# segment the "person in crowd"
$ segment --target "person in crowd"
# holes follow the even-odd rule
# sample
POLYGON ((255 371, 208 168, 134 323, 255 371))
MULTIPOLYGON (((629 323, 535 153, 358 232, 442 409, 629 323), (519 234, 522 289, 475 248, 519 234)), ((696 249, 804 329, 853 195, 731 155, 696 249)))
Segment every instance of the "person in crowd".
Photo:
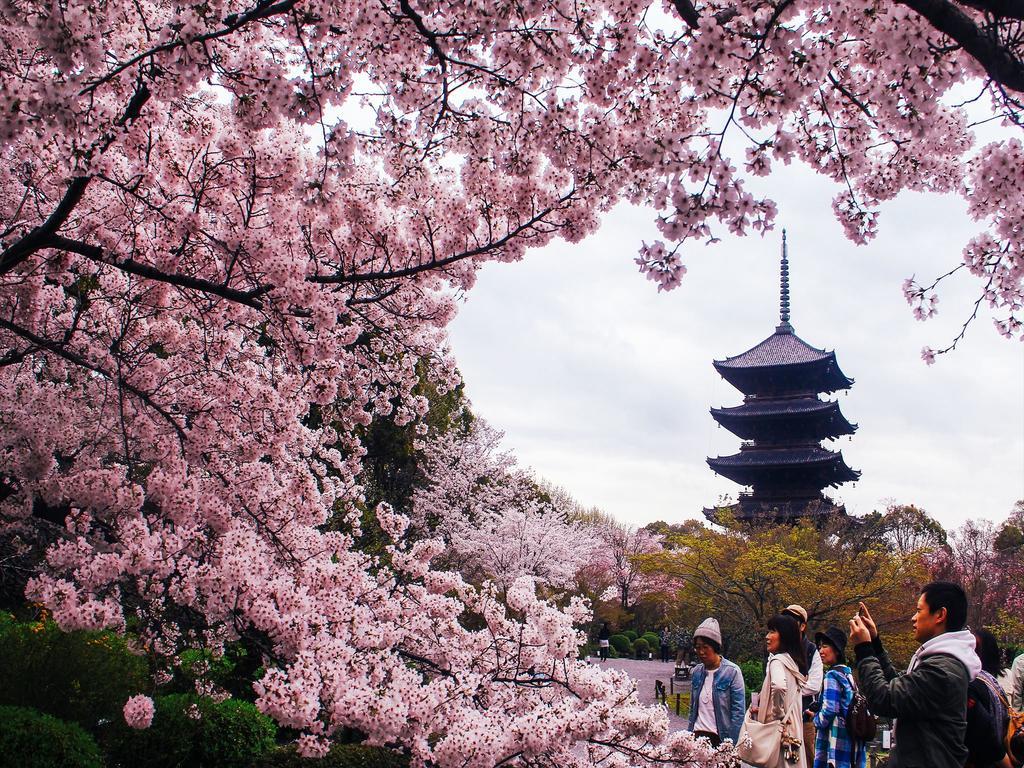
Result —
POLYGON ((845 716, 854 697, 855 688, 851 669, 846 663, 845 654, 847 639, 843 631, 835 627, 829 627, 826 631, 817 633, 815 637, 822 661, 829 669, 824 675, 820 706, 813 719, 816 735, 814 750, 813 768, 865 768, 867 759, 866 744, 853 739, 846 728, 845 716))
POLYGON ((884 649, 875 623, 864 603, 860 603, 858 612, 850 621, 849 641, 854 647, 861 692, 873 714, 897 719, 894 748, 890 754, 890 768, 962 768, 967 757, 965 744, 967 687, 981 669, 973 635, 965 629, 968 606, 967 598, 962 588, 950 582, 935 581, 923 586, 918 597, 912 621, 915 639, 921 644, 913 656, 906 672, 901 674, 895 670, 884 649))
POLYGON ((601 661, 606 661, 609 657, 609 649, 611 632, 608 622, 604 621, 598 635, 599 655, 601 661))
POLYGON ((1010 674, 1011 702, 1012 707, 1019 710, 1024 709, 1024 652, 1020 652, 1012 662, 1010 674))
POLYGON ((750 713, 763 723, 779 719, 787 724, 784 729, 784 740, 793 747, 784 751, 786 764, 795 768, 808 768, 810 762, 802 743, 802 693, 809 667, 806 650, 797 620, 784 612, 771 617, 767 623, 766 646, 768 653, 765 680, 757 704, 751 706, 750 713))
POLYGON ((1010 720, 1007 697, 997 680, 1002 673, 1002 659, 996 637, 987 629, 974 630, 975 650, 980 660, 982 669, 968 687, 966 736, 965 742, 968 752, 967 765, 973 768, 1013 768, 1007 755, 1005 740, 1010 720))
POLYGON ((722 656, 722 637, 719 622, 714 618, 706 618, 694 633, 693 647, 700 661, 692 670, 690 709, 688 729, 698 736, 706 737, 716 748, 725 738, 736 742, 745 714, 745 685, 742 672, 738 666, 722 656))
POLYGON ((804 743, 807 754, 807 763, 814 761, 814 747, 816 732, 813 722, 814 712, 817 707, 816 701, 822 689, 824 669, 822 659, 816 646, 807 638, 808 616, 806 609, 796 603, 786 607, 781 613, 795 619, 799 625, 801 640, 804 644, 809 666, 802 693, 804 743))
POLYGON ((671 655, 671 647, 669 643, 669 637, 668 628, 663 625, 659 631, 660 654, 662 662, 668 662, 672 660, 671 655))

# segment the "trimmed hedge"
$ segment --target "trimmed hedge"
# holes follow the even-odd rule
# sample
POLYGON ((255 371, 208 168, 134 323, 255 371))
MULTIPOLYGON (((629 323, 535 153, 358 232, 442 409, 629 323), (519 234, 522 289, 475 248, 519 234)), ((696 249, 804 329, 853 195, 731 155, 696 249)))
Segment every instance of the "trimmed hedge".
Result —
POLYGON ((0 768, 102 768, 103 764, 96 742, 80 725, 63 721, 29 708, 6 706, 0 706, 0 768))
POLYGON ((637 632, 631 629, 624 631, 620 633, 628 638, 631 643, 635 641, 639 636, 637 632))
POLYGON ((173 694, 154 698, 155 714, 150 729, 132 730, 121 720, 110 736, 107 751, 113 765, 126 768, 246 768, 274 747, 277 729, 272 720, 258 711, 253 704, 233 698, 219 702, 186 694, 173 694))
POLYGON ((648 631, 644 633, 639 637, 647 642, 651 649, 659 649, 661 644, 661 639, 657 633, 648 631))
POLYGON ((623 634, 614 634, 609 639, 610 646, 615 648, 620 655, 631 656, 632 644, 628 637, 623 634))
POLYGON ((633 644, 633 650, 636 659, 647 659, 650 652, 651 652, 651 648, 648 642, 643 638, 638 638, 633 644))
POLYGON ((743 675, 745 686, 748 691, 759 691, 763 683, 765 674, 763 662, 756 660, 749 660, 738 663, 743 675))
POLYGON ((28 707, 64 720, 76 722, 94 734, 102 722, 121 719, 123 705, 129 697, 147 689, 150 684, 146 660, 129 649, 124 638, 112 632, 61 631, 52 620, 17 623, 10 614, 0 612, 0 705, 28 707))
POLYGON ((410 765, 408 757, 386 749, 355 744, 334 744, 324 758, 304 758, 298 755, 294 747, 281 747, 267 753, 252 764, 252 768, 406 768, 410 765))

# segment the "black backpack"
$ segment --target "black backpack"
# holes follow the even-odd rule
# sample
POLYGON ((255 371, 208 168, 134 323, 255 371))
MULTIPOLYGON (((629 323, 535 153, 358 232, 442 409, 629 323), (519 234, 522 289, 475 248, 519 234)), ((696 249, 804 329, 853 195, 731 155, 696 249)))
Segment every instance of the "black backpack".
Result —
POLYGON ((967 720, 965 743, 969 753, 968 765, 977 766, 988 766, 999 760, 1006 750, 1007 735, 1010 728, 1010 719, 1002 692, 991 684, 984 676, 980 675, 968 685, 967 720))
POLYGON ((877 719, 869 710, 866 698, 857 690, 852 678, 847 676, 853 690, 853 697, 846 711, 845 720, 847 730, 852 740, 860 742, 866 742, 875 738, 877 731, 877 719))

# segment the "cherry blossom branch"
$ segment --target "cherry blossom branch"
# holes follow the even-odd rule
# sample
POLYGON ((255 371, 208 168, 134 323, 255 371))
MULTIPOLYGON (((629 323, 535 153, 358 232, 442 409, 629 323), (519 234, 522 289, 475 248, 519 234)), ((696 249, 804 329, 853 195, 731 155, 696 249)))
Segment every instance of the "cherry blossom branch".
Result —
POLYGON ((177 435, 181 450, 184 451, 187 438, 185 431, 172 415, 145 392, 120 378, 98 365, 94 364, 77 354, 68 350, 61 344, 41 337, 24 328, 6 320, 0 318, 0 327, 32 343, 36 348, 44 350, 78 366, 91 371, 110 381, 119 387, 123 387, 156 412, 172 427, 177 435))
MULTIPOLYGON (((928 21, 936 30, 946 35, 957 43, 982 66, 992 79, 1009 89, 1024 93, 1024 63, 1005 46, 1001 46, 991 31, 979 27, 969 16, 948 0, 897 0, 902 4, 915 11, 928 21)), ((1019 12, 1019 3, 994 3, 999 6, 1007 5, 1019 12)))

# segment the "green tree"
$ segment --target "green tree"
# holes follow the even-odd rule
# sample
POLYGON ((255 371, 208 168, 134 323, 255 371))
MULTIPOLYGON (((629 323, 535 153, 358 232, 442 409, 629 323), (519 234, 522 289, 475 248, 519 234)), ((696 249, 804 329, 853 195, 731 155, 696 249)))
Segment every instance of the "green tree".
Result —
POLYGON ((644 569, 661 573, 678 584, 678 599, 698 615, 713 615, 719 619, 731 653, 736 658, 758 657, 763 649, 763 629, 768 618, 790 603, 799 603, 808 610, 810 626, 822 628, 832 623, 843 628, 860 600, 868 601, 896 656, 905 656, 911 644, 906 632, 909 628, 910 597, 917 585, 928 579, 923 553, 897 554, 883 543, 862 535, 855 521, 837 520, 821 528, 809 523, 718 531, 705 527, 668 537, 669 549, 642 557, 644 569))

